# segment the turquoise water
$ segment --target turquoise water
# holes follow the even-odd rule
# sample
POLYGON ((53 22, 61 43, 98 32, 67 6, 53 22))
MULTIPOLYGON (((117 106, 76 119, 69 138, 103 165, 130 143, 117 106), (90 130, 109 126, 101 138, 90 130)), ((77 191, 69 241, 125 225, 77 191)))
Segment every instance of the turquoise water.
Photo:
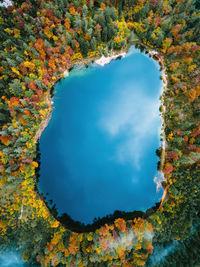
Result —
POLYGON ((156 192, 156 185, 153 180, 157 174, 157 165, 158 159, 155 152, 159 146, 161 121, 159 115, 160 97, 162 84, 160 77, 159 66, 156 62, 132 47, 127 56, 120 60, 114 60, 102 67, 94 63, 87 68, 71 71, 70 76, 55 85, 54 109, 48 126, 43 133, 40 140, 41 163, 39 188, 44 194, 48 193, 48 199, 52 199, 58 210, 59 214, 66 213, 76 220, 86 223, 91 223, 95 217, 102 217, 112 213, 116 210, 127 211, 140 210, 144 211, 160 200, 162 192, 156 192))
POLYGON ((30 264, 28 262, 23 261, 19 251, 12 249, 9 250, 9 248, 5 251, 0 251, 0 267, 37 267, 40 265, 30 264))
POLYGON ((12 251, 6 251, 8 252, 3 251, 5 252, 0 252, 0 266, 3 267, 20 267, 25 266, 25 265, 22 260, 22 258, 18 252, 12 251))

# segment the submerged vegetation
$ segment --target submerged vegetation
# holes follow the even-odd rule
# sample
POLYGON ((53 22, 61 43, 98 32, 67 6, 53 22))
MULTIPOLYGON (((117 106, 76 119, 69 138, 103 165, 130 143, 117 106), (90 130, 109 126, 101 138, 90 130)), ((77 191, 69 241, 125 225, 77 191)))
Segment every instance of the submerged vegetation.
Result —
MULTIPOLYGON (((153 252, 153 245, 162 246, 176 240, 186 249, 189 245, 195 247, 190 257, 180 257, 176 266, 196 266, 199 253, 196 243, 199 238, 199 227, 196 227, 196 233, 191 236, 191 228, 199 224, 200 204, 200 176, 198 171, 200 156, 200 143, 199 102, 200 88, 199 84, 200 70, 199 66, 200 16, 198 0, 87 0, 75 1, 19 0, 7 8, 0 6, 0 63, 0 120, 1 126, 0 149, 0 195, 0 243, 2 248, 14 244, 20 247, 24 260, 44 266, 137 266, 149 265, 147 257, 153 252), (55 82, 63 77, 63 72, 84 59, 89 62, 103 54, 107 55, 112 50, 126 49, 131 43, 136 43, 147 51, 156 50, 155 59, 159 60, 161 67, 167 75, 167 86, 163 92, 161 111, 164 117, 165 151, 161 147, 158 153, 165 156, 160 165, 166 180, 163 184, 166 196, 156 211, 147 213, 142 218, 128 219, 118 218, 91 232, 83 233, 76 233, 65 227, 52 215, 37 191, 36 176, 38 165, 36 144, 51 110, 50 91, 55 82)), ((166 263, 159 266, 173 266, 166 263)), ((177 257, 181 251, 177 251, 177 257)))

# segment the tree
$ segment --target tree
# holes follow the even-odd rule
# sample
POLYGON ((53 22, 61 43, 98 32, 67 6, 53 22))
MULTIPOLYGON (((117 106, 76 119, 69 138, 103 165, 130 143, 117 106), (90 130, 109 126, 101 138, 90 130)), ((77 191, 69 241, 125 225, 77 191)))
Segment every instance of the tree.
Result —
POLYGON ((11 93, 15 95, 17 97, 21 97, 23 93, 22 86, 20 82, 16 80, 15 80, 9 84, 10 89, 11 93))
POLYGON ((82 9, 83 11, 83 15, 86 16, 87 16, 88 12, 88 8, 87 5, 84 4, 82 9))
POLYGON ((107 42, 108 38, 108 31, 107 27, 103 27, 102 34, 102 38, 103 42, 107 42))
POLYGON ((74 24, 77 29, 81 29, 81 27, 82 23, 81 18, 79 13, 77 13, 75 17, 74 24))
POLYGON ((96 49, 96 38, 94 37, 92 37, 90 44, 92 50, 95 51, 96 49))
POLYGON ((81 37, 79 39, 80 49, 83 56, 86 57, 88 53, 88 46, 89 46, 87 41, 85 40, 81 37))
POLYGON ((82 28, 85 34, 87 31, 88 27, 88 23, 86 17, 84 17, 83 20, 82 24, 82 28))

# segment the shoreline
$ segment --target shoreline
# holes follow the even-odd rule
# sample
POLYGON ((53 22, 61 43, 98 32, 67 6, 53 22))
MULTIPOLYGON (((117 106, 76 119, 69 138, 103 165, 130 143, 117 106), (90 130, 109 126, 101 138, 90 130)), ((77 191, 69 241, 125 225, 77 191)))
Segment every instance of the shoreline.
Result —
POLYGON ((111 52, 111 55, 107 57, 106 58, 103 54, 101 57, 102 58, 100 58, 95 61, 95 63, 103 67, 104 65, 109 64, 112 60, 120 58, 124 58, 127 54, 126 52, 122 52, 118 54, 113 53, 113 55, 111 52))
MULTIPOLYGON (((115 51, 110 53, 108 57, 106 57, 103 55, 100 57, 95 56, 95 57, 88 58, 84 58, 80 60, 76 60, 70 63, 69 67, 61 75, 55 83, 55 84, 61 79, 69 77, 70 72, 76 64, 77 65, 83 65, 81 64, 88 66, 92 63, 95 63, 103 67, 104 65, 109 64, 112 60, 125 57, 130 47, 131 46, 135 44, 130 44, 132 45, 128 46, 123 50, 119 51, 119 53, 118 53, 115 51)), ((53 105, 53 102, 51 90, 48 93, 47 98, 46 96, 45 102, 47 102, 50 108, 49 114, 41 121, 39 128, 36 132, 34 139, 35 144, 38 142, 43 132, 48 125, 49 122, 51 118, 53 105)))
POLYGON ((46 117, 43 119, 42 120, 38 129, 36 132, 34 139, 35 144, 37 144, 43 132, 48 125, 49 122, 51 118, 52 112, 52 105, 53 101, 52 103, 51 93, 49 92, 46 97, 45 102, 48 103, 50 109, 46 117))
MULTIPOLYGON (((47 114, 42 120, 39 127, 36 132, 34 138, 34 142, 37 147, 39 147, 39 144, 40 138, 43 132, 48 125, 52 115, 53 105, 53 99, 54 87, 57 82, 62 79, 68 77, 70 72, 76 64, 77 65, 83 65, 88 66, 100 58, 101 57, 94 57, 88 58, 84 58, 81 60, 76 60, 70 63, 69 67, 61 74, 55 82, 55 83, 47 93, 44 97, 44 101, 48 104, 49 108, 49 110, 47 114)), ((58 218, 53 215, 52 214, 52 209, 49 205, 49 204, 44 195, 40 192, 38 188, 39 176, 39 171, 37 171, 36 179, 34 179, 35 181, 35 192, 42 200, 46 208, 50 214, 64 226, 64 225, 58 218)), ((125 47, 127 49, 122 51, 125 53, 124 51, 128 51, 129 47, 125 47)), ((116 58, 118 58, 118 54, 115 54, 116 58)), ((39 148, 37 148, 37 153, 39 152, 39 148)), ((109 62, 113 59, 111 58, 109 62)), ((132 212, 136 212, 138 211, 134 211, 132 212)), ((39 164, 40 166, 40 161, 39 164)))
MULTIPOLYGON (((168 83, 166 71, 166 67, 164 65, 164 59, 160 57, 159 53, 157 51, 153 50, 149 51, 149 52, 152 56, 156 56, 161 66, 161 75, 163 83, 162 89, 161 92, 161 105, 163 110, 161 112, 161 121, 162 125, 161 132, 163 138, 162 143, 162 148, 161 152, 160 161, 161 167, 160 165, 162 176, 165 179, 159 182, 163 188, 162 181, 166 181, 162 170, 164 166, 165 160, 165 152, 167 145, 165 131, 165 121, 164 117, 166 112, 166 109, 164 103, 164 91, 167 90, 168 83)), ((164 201, 167 195, 168 184, 164 189, 163 195, 162 196, 160 205, 158 209, 159 211, 161 207, 162 208, 164 201)))
MULTIPOLYGON (((136 43, 132 44, 131 44, 124 49, 118 52, 114 51, 112 51, 107 58, 103 55, 100 57, 83 58, 82 60, 76 60, 69 65, 68 69, 65 70, 59 77, 55 84, 61 79, 68 77, 71 71, 75 65, 85 65, 87 68, 91 63, 95 63, 102 67, 107 64, 108 64, 113 60, 115 60, 119 58, 124 58, 127 54, 131 46, 132 46, 136 43)), ((165 124, 164 119, 165 109, 163 101, 163 93, 165 89, 166 91, 167 85, 167 79, 166 70, 163 63, 163 59, 161 59, 158 52, 149 48, 145 46, 145 50, 153 57, 153 56, 157 55, 157 58, 154 57, 153 60, 159 61, 160 67, 161 65, 161 76, 163 81, 163 85, 161 91, 161 102, 163 107, 163 111, 161 113, 161 122, 162 124, 161 133, 163 133, 162 150, 161 158, 160 159, 164 166, 165 149, 166 147, 165 131, 164 133, 165 128, 165 124), (160 64, 161 60, 162 64, 160 64)), ((53 103, 53 95, 52 90, 54 90, 54 84, 53 87, 48 92, 46 96, 44 101, 48 104, 49 108, 49 112, 48 112, 46 117, 42 119, 42 120, 38 129, 36 132, 34 139, 35 144, 38 144, 41 136, 43 132, 48 125, 52 115, 53 103)), ((160 204, 158 210, 160 209, 162 203, 163 203, 164 199, 163 197, 166 196, 166 190, 164 190, 161 203, 160 204)), ((46 201, 45 200, 45 204, 46 208, 50 211, 51 214, 51 209, 46 201)), ((163 173, 161 169, 162 177, 163 175, 164 180, 160 181, 159 182, 160 186, 162 186, 162 181, 165 181, 164 174, 163 173)), ((43 198, 43 196, 36 188, 36 192, 39 196, 43 198)), ((38 188, 37 181, 36 183, 36 187, 37 189, 38 188)))
POLYGON ((162 64, 161 67, 162 67, 161 74, 162 79, 163 83, 162 89, 161 92, 162 93, 161 96, 161 103, 163 107, 163 111, 161 113, 162 117, 161 115, 161 121, 163 128, 162 132, 163 136, 163 140, 162 145, 164 152, 167 144, 166 143, 165 130, 164 132, 165 127, 165 123, 164 119, 165 109, 163 95, 164 92, 167 88, 168 82, 167 78, 166 69, 164 66, 163 62, 165 61, 160 57, 160 56, 158 52, 154 50, 152 50, 148 52, 150 53, 152 57, 156 55, 158 57, 158 61, 163 63, 160 63, 162 64))

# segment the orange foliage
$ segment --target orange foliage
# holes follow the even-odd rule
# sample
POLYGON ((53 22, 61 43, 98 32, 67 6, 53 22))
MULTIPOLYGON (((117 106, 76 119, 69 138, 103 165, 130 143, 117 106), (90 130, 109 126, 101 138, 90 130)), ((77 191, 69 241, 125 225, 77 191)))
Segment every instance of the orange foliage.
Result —
POLYGON ((25 125, 24 126, 26 125, 28 121, 22 118, 19 118, 19 123, 20 121, 21 125, 25 125))
POLYGON ((44 45, 44 40, 40 38, 38 39, 37 39, 34 45, 34 47, 37 48, 35 49, 39 51, 43 49, 44 45))
POLYGON ((190 89, 188 93, 188 97, 190 102, 193 102, 199 95, 199 93, 200 89, 199 91, 200 86, 196 86, 196 87, 190 89))
POLYGON ((108 227, 102 226, 99 230, 99 235, 102 236, 107 236, 109 233, 109 229, 106 228, 108 227))
POLYGON ((145 247, 148 251, 151 255, 153 253, 153 249, 152 242, 148 240, 145 240, 145 247))
POLYGON ((66 18, 65 21, 64 26, 67 28, 65 29, 70 29, 70 22, 69 18, 66 18))
POLYGON ((0 138, 1 142, 7 146, 8 146, 10 142, 12 139, 12 137, 10 136, 1 136, 0 138))
POLYGON ((181 27, 181 26, 182 25, 178 24, 176 25, 172 28, 171 32, 174 37, 177 37, 178 33, 180 31, 181 27))
POLYGON ((48 62, 49 66, 52 70, 55 70, 56 68, 55 61, 53 57, 51 56, 48 62))
POLYGON ((76 11, 74 7, 70 7, 72 8, 69 8, 69 13, 74 16, 76 15, 76 11))
POLYGON ((172 164, 168 162, 168 163, 165 164, 163 169, 163 173, 166 174, 168 174, 172 172, 173 170, 173 165, 172 164))
POLYGON ((33 160, 32 165, 37 168, 38 167, 38 163, 34 161, 33 160))
POLYGON ((68 249, 69 251, 72 255, 76 255, 77 251, 78 253, 79 248, 79 244, 77 238, 78 234, 75 234, 75 233, 70 237, 69 241, 69 245, 68 249))
POLYGON ((192 130, 192 132, 191 136, 194 137, 198 136, 200 133, 200 127, 198 128, 196 128, 192 130))
POLYGON ((139 217, 140 218, 135 218, 134 221, 134 227, 133 225, 134 230, 139 231, 140 230, 144 230, 145 224, 144 225, 144 220, 143 219, 139 217))
POLYGON ((29 110, 24 110, 24 114, 26 115, 30 115, 31 114, 29 110))
POLYGON ((123 267, 134 267, 136 266, 131 263, 126 262, 126 263, 123 264, 123 267))
POLYGON ((147 230, 149 233, 153 233, 153 225, 150 223, 149 222, 147 226, 147 230))
POLYGON ((127 231, 126 222, 124 219, 120 218, 118 220, 117 218, 114 222, 115 225, 120 231, 125 232, 127 231))
POLYGON ((101 2, 100 6, 102 10, 105 10, 106 9, 106 5, 102 2, 101 2))
POLYGON ((32 90, 38 89, 37 88, 35 82, 32 80, 31 80, 28 85, 28 87, 32 90))
POLYGON ((173 161, 177 161, 178 159, 178 153, 174 151, 167 151, 165 157, 168 159, 173 159, 173 161))
POLYGON ((10 100, 11 105, 13 106, 17 106, 20 102, 19 98, 15 97, 11 97, 10 100))
POLYGON ((109 248, 110 240, 111 239, 105 238, 100 238, 101 243, 101 247, 103 251, 105 251, 109 248))

